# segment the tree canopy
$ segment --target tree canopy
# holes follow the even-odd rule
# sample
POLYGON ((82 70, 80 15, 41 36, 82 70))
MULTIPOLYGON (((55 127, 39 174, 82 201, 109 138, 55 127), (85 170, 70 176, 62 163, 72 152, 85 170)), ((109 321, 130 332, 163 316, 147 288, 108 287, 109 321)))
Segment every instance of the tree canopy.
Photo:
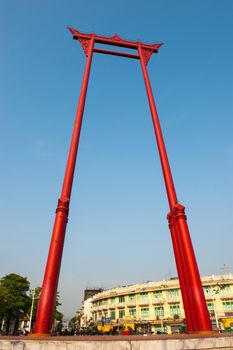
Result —
MULTIPOLYGON (((32 308, 32 322, 36 321, 35 320, 41 291, 42 287, 37 287, 33 290, 30 290, 30 283, 26 277, 21 276, 14 273, 6 275, 0 279, 0 321, 4 319, 6 325, 6 331, 8 328, 10 320, 18 320, 23 317, 27 316, 28 320, 32 308)), ((59 301, 59 293, 57 293, 56 301, 54 310, 53 319, 55 321, 56 328, 61 328, 62 324, 63 315, 57 308, 61 305, 59 301)))
POLYGON ((18 318, 22 314, 26 314, 30 308, 31 300, 28 294, 30 284, 26 277, 21 276, 13 273, 6 275, 0 280, 0 317, 9 319, 14 318, 18 318))

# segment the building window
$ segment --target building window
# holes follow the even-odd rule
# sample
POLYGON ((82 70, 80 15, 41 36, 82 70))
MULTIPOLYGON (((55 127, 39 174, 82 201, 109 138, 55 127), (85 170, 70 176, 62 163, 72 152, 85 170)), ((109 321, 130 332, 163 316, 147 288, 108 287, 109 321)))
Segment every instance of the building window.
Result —
POLYGON ((168 296, 171 298, 178 297, 179 295, 179 290, 177 289, 170 289, 172 290, 168 290, 168 296))
POLYGON ((155 316, 164 316, 164 308, 162 307, 155 307, 154 311, 155 309, 155 316))
POLYGON ((225 312, 233 312, 233 301, 228 301, 230 302, 223 302, 224 313, 225 312))
POLYGON ((214 304, 212 303, 207 303, 207 307, 209 312, 213 312, 214 310, 214 304))
POLYGON ((113 297, 109 299, 110 303, 113 304, 115 303, 115 298, 113 297))
POLYGON ((141 317, 149 317, 149 308, 141 308, 141 317))
POLYGON ((110 313, 110 317, 111 319, 115 319, 116 317, 116 312, 115 311, 111 311, 110 313))
POLYGON ((162 291, 154 291, 153 296, 155 298, 162 298, 162 291))
POLYGON ((226 293, 230 293, 231 291, 230 285, 222 285, 220 286, 221 292, 222 294, 226 293))
POLYGON ((211 287, 209 286, 204 286, 203 289, 205 294, 211 294, 211 287))
POLYGON ((136 317, 136 309, 134 308, 130 309, 129 310, 129 315, 133 317, 136 317))
POLYGON ((119 318, 124 318, 125 316, 125 310, 119 310, 119 318))
POLYGON ((128 297, 128 299, 132 301, 133 300, 135 300, 135 294, 130 294, 128 297))
POLYGON ((120 296, 119 299, 120 304, 121 303, 125 302, 125 296, 120 296))
POLYGON ((148 299, 148 293, 140 293, 140 298, 144 300, 147 299, 148 299))
POLYGON ((181 314, 180 313, 180 306, 178 305, 171 305, 170 308, 170 313, 172 316, 177 315, 181 314))

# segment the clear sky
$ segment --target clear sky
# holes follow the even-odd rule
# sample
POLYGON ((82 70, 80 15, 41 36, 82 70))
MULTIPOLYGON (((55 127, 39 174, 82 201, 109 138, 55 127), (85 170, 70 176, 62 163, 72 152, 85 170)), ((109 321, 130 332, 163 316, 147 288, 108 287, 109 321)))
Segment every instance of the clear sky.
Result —
MULTIPOLYGON (((147 43, 164 42, 159 52, 151 58, 148 67, 179 200, 185 207, 201 275, 222 274, 224 263, 233 273, 233 231, 232 227, 233 173, 233 45, 233 2, 229 0, 146 0, 101 0, 97 1, 63 0, 52 1, 42 0, 1 0, 0 4, 1 70, 0 88, 1 148, 1 165, 0 276, 13 272, 29 277, 32 287, 41 285, 54 218, 54 214, 61 187, 86 57, 79 43, 73 40, 66 26, 70 25, 83 32, 109 36, 117 34, 126 39, 143 41, 147 43)), ((59 285, 62 304, 61 309, 68 318, 80 307, 84 288, 89 287, 110 287, 168 278, 176 275, 176 271, 167 220, 168 206, 149 109, 139 62, 119 57, 94 54, 76 169, 59 285)))

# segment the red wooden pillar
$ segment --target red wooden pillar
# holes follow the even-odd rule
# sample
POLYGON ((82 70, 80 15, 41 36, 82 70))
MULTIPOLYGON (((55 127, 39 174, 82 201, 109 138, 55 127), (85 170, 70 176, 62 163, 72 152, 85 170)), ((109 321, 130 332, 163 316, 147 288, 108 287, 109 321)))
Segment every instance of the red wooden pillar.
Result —
POLYGON ((186 271, 188 278, 189 282, 189 286, 192 296, 192 309, 194 310, 197 324, 197 329, 193 329, 193 333, 194 332, 202 333, 201 332, 207 333, 212 331, 212 327, 207 306, 205 299, 204 292, 202 287, 201 280, 190 235, 187 223, 185 212, 185 207, 180 204, 176 204, 173 209, 174 217, 175 221, 175 225, 179 235, 180 248, 182 253, 184 263, 186 267, 186 271))
POLYGON ((170 221, 170 231, 173 239, 175 259, 177 264, 177 268, 180 280, 180 284, 184 305, 187 322, 190 326, 189 331, 194 332, 205 332, 212 331, 212 328, 206 303, 198 269, 195 256, 192 245, 184 212, 184 207, 179 204, 177 198, 174 185, 163 137, 157 112, 149 77, 146 67, 149 58, 152 53, 148 50, 143 49, 139 43, 138 50, 142 71, 145 83, 156 138, 166 189, 171 213, 172 221, 170 221), (184 264, 188 267, 184 271, 184 264))
POLYGON ((177 270, 180 286, 182 297, 184 307, 185 311, 186 321, 187 331, 190 332, 197 329, 196 321, 194 315, 192 308, 191 310, 192 304, 190 306, 190 296, 189 289, 186 289, 186 285, 190 284, 189 283, 185 270, 181 253, 180 244, 177 233, 175 228, 174 219, 173 215, 170 212, 167 216, 168 221, 169 225, 169 230, 170 230, 173 247, 177 270))
POLYGON ((66 169, 60 198, 59 198, 51 241, 48 256, 39 304, 36 318, 35 333, 37 335, 45 334, 49 333, 52 324, 53 314, 56 298, 57 288, 62 257, 63 247, 65 237, 66 227, 68 219, 69 205, 71 195, 72 185, 74 173, 79 141, 85 102, 90 71, 94 42, 94 35, 92 35, 91 39, 86 41, 86 50, 87 58, 78 106, 74 126, 66 169))

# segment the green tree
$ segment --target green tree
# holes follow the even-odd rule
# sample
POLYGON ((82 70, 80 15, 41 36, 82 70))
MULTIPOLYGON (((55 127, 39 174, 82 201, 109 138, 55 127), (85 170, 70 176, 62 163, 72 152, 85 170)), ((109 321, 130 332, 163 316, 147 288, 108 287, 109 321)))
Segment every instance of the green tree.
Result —
POLYGON ((71 329, 73 331, 77 330, 76 329, 76 320, 77 322, 76 316, 75 316, 71 318, 68 324, 69 329, 71 329))
POLYGON ((80 311, 77 311, 75 315, 75 316, 72 317, 68 324, 69 329, 74 332, 76 332, 80 327, 81 314, 80 311))
POLYGON ((61 323, 64 315, 63 314, 63 313, 58 310, 58 307, 62 305, 61 304, 59 300, 60 296, 59 297, 59 292, 57 292, 56 301, 55 308, 53 316, 53 320, 60 321, 61 323))
POLYGON ((8 303, 10 299, 10 295, 9 292, 5 286, 0 285, 0 320, 2 320, 7 313, 7 309, 8 303))
POLYGON ((6 275, 0 280, 0 318, 5 320, 6 324, 10 319, 19 319, 20 316, 27 314, 30 308, 30 298, 28 294, 30 284, 26 277, 21 276, 13 273, 6 275))

